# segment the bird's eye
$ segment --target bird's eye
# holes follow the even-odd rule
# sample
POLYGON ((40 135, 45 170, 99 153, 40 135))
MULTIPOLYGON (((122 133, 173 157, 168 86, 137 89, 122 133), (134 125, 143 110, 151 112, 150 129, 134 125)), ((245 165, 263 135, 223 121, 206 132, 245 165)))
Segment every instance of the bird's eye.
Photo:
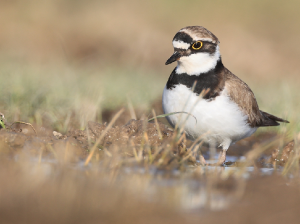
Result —
POLYGON ((195 42, 192 46, 192 47, 194 50, 198 50, 201 49, 201 48, 203 44, 201 41, 199 41, 195 42))

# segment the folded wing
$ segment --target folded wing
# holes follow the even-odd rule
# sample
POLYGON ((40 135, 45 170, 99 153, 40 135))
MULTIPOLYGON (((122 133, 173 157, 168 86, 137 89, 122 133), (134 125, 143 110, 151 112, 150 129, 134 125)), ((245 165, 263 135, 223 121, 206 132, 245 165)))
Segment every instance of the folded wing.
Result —
POLYGON ((244 113, 248 115, 248 122, 251 127, 277 126, 280 125, 278 122, 282 122, 289 123, 288 121, 270 114, 259 110, 259 108, 255 97, 252 91, 249 86, 236 76, 229 71, 230 70, 225 69, 225 76, 226 82, 225 87, 230 97, 241 109, 244 113))

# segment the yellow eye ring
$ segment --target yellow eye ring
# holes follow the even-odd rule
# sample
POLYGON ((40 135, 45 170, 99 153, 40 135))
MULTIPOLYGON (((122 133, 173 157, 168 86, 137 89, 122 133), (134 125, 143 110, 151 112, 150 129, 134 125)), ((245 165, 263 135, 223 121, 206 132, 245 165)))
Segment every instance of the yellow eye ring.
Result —
POLYGON ((194 50, 198 50, 202 48, 203 44, 201 41, 199 41, 195 42, 192 46, 192 47, 194 50))

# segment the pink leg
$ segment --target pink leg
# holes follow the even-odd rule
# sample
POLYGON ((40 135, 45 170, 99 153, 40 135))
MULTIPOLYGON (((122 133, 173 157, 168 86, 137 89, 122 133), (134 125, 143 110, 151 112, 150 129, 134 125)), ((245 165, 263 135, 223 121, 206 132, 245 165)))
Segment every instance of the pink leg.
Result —
POLYGON ((201 165, 207 165, 205 158, 200 154, 199 158, 201 165))
POLYGON ((217 164, 218 165, 223 165, 226 160, 226 150, 222 150, 222 151, 219 156, 219 158, 217 164))

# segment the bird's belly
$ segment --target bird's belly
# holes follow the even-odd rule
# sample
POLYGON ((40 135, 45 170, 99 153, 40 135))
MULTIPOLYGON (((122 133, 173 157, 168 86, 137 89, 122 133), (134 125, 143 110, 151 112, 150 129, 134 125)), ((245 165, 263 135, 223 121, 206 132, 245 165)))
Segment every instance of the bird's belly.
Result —
POLYGON ((183 113, 168 116, 168 120, 173 127, 177 125, 184 128, 185 132, 190 139, 194 140, 203 134, 203 139, 209 142, 214 140, 216 144, 223 144, 224 142, 228 142, 228 147, 232 143, 249 136, 255 132, 257 128, 252 128, 248 125, 247 120, 248 117, 241 111, 236 103, 232 101, 227 94, 226 89, 224 89, 220 95, 214 99, 210 101, 201 98, 191 91, 190 89, 183 85, 180 84, 169 90, 165 87, 162 100, 164 113, 181 112, 186 112, 192 115, 188 115, 183 113))

